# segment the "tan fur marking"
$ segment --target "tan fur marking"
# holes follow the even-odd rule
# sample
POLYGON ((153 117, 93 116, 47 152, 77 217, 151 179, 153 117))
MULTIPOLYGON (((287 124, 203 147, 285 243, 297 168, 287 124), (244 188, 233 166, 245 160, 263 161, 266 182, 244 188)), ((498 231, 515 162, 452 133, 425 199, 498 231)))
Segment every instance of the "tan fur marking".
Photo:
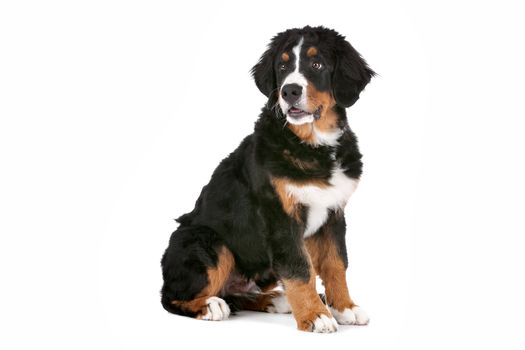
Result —
POLYGON ((337 115, 333 109, 336 103, 335 100, 330 92, 323 92, 319 91, 310 83, 308 83, 307 90, 307 99, 308 111, 314 112, 320 108, 320 118, 311 123, 296 125, 289 123, 288 127, 303 141, 310 144, 315 144, 316 141, 313 127, 322 132, 329 132, 337 128, 337 123, 338 119, 337 115))
POLYGON ((297 125, 289 123, 288 126, 296 135, 298 137, 303 141, 310 144, 314 144, 315 142, 315 137, 313 129, 313 123, 309 123, 300 125, 297 125))
POLYGON ((299 219, 298 204, 297 200, 290 194, 288 192, 286 188, 289 183, 289 180, 284 178, 272 178, 272 182, 276 192, 281 202, 283 209, 289 216, 293 217, 298 220, 299 219))
POLYGON ((207 311, 207 304, 206 300, 210 297, 208 296, 204 296, 188 301, 179 301, 175 300, 171 302, 173 304, 187 311, 189 311, 197 314, 196 318, 201 318, 207 311))
POLYGON ((198 295, 214 296, 218 294, 224 285, 233 269, 235 264, 233 255, 227 247, 222 247, 222 248, 218 255, 218 259, 217 266, 213 268, 208 269, 208 286, 198 295))
POLYGON ((316 56, 318 52, 316 48, 312 46, 313 47, 310 47, 307 51, 307 57, 311 57, 316 56))
POLYGON ((284 62, 288 62, 290 57, 289 57, 288 53, 284 52, 281 56, 281 58, 284 62))
POLYGON ((308 331, 312 330, 314 321, 321 315, 323 314, 329 317, 332 317, 330 313, 319 297, 315 287, 315 272, 312 267, 310 274, 310 278, 308 282, 300 281, 302 280, 283 279, 286 295, 297 323, 297 328, 300 330, 308 331))
POLYGON ((330 92, 323 92, 319 91, 309 82, 307 89, 307 96, 308 106, 309 110, 316 111, 320 106, 321 108, 320 118, 313 123, 318 130, 325 132, 327 132, 337 127, 337 116, 333 109, 336 103, 335 100, 330 92))
POLYGON ((172 301, 172 304, 179 306, 181 308, 198 314, 196 318, 201 318, 207 311, 207 305, 206 300, 212 296, 217 296, 223 287, 233 269, 235 264, 233 255, 227 247, 222 247, 218 254, 218 260, 216 266, 207 270, 208 278, 208 285, 197 295, 195 299, 188 301, 172 301))
POLYGON ((327 304, 341 312, 346 308, 351 308, 355 305, 350 297, 346 280, 346 269, 334 243, 329 237, 328 231, 321 235, 320 234, 309 237, 305 240, 306 247, 311 257, 314 268, 321 278, 325 287, 325 291, 327 304))

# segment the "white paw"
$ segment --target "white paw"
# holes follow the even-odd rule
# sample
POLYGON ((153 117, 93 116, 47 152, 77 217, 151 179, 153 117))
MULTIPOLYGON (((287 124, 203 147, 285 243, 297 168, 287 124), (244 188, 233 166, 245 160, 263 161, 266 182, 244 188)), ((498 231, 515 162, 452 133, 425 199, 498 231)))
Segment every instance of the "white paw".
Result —
POLYGON ((312 331, 316 333, 331 333, 337 331, 338 327, 336 320, 334 318, 326 316, 327 315, 321 314, 314 322, 312 331))
POLYGON ((356 317, 356 324, 359 325, 365 325, 369 323, 369 318, 367 314, 363 309, 358 306, 354 306, 352 309, 356 317))
POLYGON ((230 313, 230 309, 226 302, 222 299, 218 297, 211 297, 206 300, 207 306, 207 310, 208 310, 206 314, 202 316, 201 320, 207 320, 216 321, 225 320, 229 317, 230 313))
POLYGON ((369 323, 369 318, 364 310, 357 306, 350 308, 352 309, 347 308, 342 311, 339 311, 331 307, 329 309, 336 320, 339 324, 348 325, 354 325, 352 324, 361 325, 365 325, 369 323))
POLYGON ((270 313, 291 313, 291 307, 288 302, 285 294, 280 294, 280 295, 274 298, 272 298, 272 305, 268 307, 266 311, 270 313))
POLYGON ((355 324, 356 322, 356 317, 354 313, 351 309, 347 308, 345 309, 341 312, 331 307, 329 307, 329 309, 334 317, 337 321, 339 324, 348 325, 355 324))

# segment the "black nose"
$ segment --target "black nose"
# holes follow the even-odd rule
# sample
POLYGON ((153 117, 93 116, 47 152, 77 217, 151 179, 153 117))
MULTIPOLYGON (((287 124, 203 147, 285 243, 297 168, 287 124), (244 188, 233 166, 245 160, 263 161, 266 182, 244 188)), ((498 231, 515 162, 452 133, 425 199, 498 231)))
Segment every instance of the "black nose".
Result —
POLYGON ((292 106, 299 99, 302 93, 302 88, 300 85, 296 84, 288 84, 284 86, 283 86, 281 90, 281 94, 283 99, 292 106))

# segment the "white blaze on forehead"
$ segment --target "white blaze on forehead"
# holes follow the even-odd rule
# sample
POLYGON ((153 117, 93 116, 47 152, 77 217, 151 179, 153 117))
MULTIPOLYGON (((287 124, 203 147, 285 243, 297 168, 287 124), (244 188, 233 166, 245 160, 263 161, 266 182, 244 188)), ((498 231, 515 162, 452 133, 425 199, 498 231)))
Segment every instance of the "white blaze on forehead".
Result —
POLYGON ((303 42, 303 38, 302 36, 299 42, 292 50, 294 54, 295 58, 295 68, 293 72, 288 75, 282 83, 281 88, 288 84, 297 84, 303 87, 303 91, 307 85, 307 81, 303 74, 299 73, 300 59, 300 53, 302 48, 303 42))
MULTIPOLYGON (((295 57, 295 66, 294 71, 289 74, 284 80, 281 85, 280 90, 278 101, 282 111, 286 113, 291 106, 282 98, 282 87, 289 84, 296 84, 302 87, 301 95, 298 101, 294 105, 298 108, 304 110, 307 108, 306 93, 305 93, 308 83, 304 75, 299 72, 300 62, 300 55, 303 43, 303 37, 301 37, 298 43, 292 50, 295 57)), ((292 124, 299 125, 307 123, 312 123, 314 120, 314 116, 310 114, 299 119, 295 119, 291 117, 287 117, 287 121, 292 124)))

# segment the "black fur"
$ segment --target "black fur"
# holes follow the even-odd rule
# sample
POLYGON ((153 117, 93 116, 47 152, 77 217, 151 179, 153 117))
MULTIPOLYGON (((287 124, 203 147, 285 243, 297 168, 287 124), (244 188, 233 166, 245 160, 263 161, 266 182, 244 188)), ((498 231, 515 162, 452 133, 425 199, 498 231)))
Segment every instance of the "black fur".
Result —
MULTIPOLYGON (((309 264, 302 245, 304 225, 286 214, 270 181, 270 177, 284 177, 297 181, 328 180, 336 161, 341 164, 347 176, 358 179, 362 171, 361 155, 357 146, 357 139, 348 126, 345 108, 353 104, 374 73, 362 58, 343 37, 334 31, 322 27, 287 30, 275 36, 268 48, 252 71, 257 87, 268 97, 268 103, 263 109, 255 125, 254 132, 243 140, 236 150, 221 162, 214 172, 209 182, 202 190, 193 210, 177 219, 181 226, 173 233, 162 261, 164 284, 162 288, 162 303, 169 312, 184 314, 169 302, 173 300, 191 300, 206 286, 206 269, 217 264, 217 249, 224 245, 233 253, 237 272, 249 279, 256 279, 260 287, 274 282, 278 278, 293 278, 309 280, 309 264), (284 126, 285 120, 279 108, 273 108, 277 99, 278 84, 282 81, 283 73, 279 67, 283 50, 290 50, 298 41, 301 36, 306 44, 315 44, 326 69, 317 75, 302 68, 304 75, 321 91, 332 91, 337 103, 338 125, 344 132, 335 148, 330 146, 312 146, 303 142, 288 128, 284 126), (299 168, 282 154, 286 154, 298 160, 318 164, 314 168, 306 169, 299 168), (336 160, 331 156, 335 150, 336 160)), ((345 227, 344 219, 332 214, 326 224, 332 227, 331 232, 346 266, 345 227)))

